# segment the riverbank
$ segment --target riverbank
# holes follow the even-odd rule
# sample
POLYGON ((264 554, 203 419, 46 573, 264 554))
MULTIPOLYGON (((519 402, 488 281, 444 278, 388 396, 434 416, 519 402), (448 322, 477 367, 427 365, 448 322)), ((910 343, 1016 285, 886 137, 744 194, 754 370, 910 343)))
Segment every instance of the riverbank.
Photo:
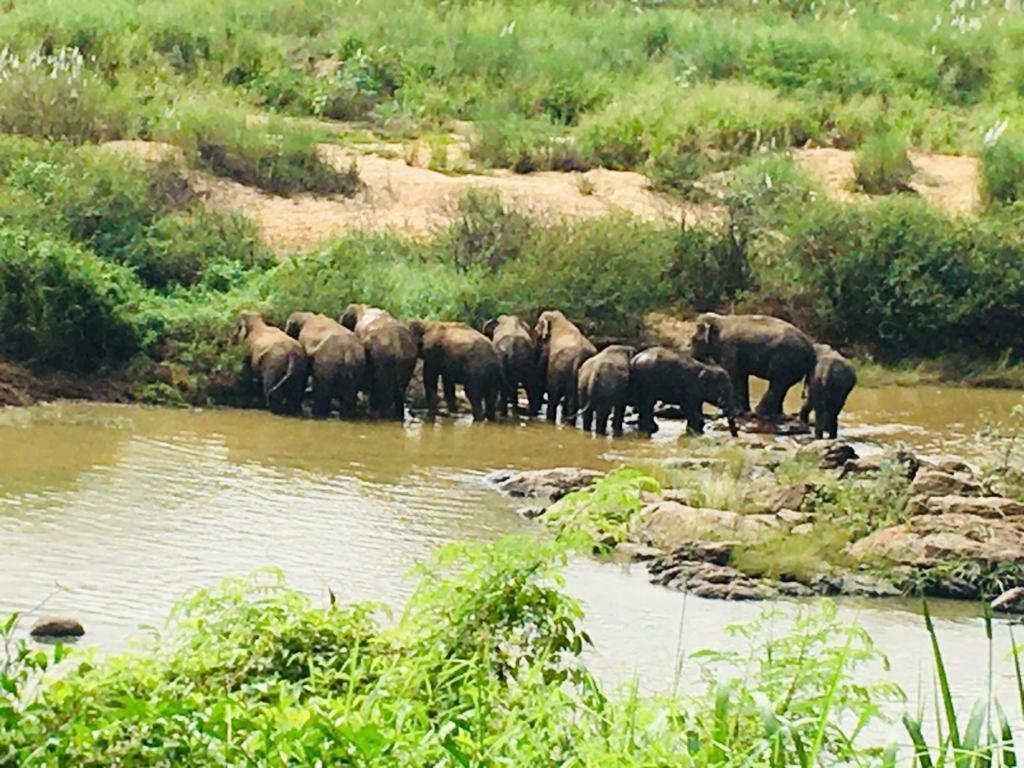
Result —
POLYGON ((792 438, 728 444, 689 440, 686 450, 670 458, 602 474, 572 469, 496 474, 492 482, 504 493, 530 500, 522 512, 584 549, 614 559, 644 562, 654 583, 709 598, 745 600, 822 595, 881 597, 920 595, 991 601, 999 611, 1024 612, 1024 477, 1014 435, 1009 434, 968 462, 959 457, 916 454, 904 449, 859 443, 863 457, 852 444, 792 438))

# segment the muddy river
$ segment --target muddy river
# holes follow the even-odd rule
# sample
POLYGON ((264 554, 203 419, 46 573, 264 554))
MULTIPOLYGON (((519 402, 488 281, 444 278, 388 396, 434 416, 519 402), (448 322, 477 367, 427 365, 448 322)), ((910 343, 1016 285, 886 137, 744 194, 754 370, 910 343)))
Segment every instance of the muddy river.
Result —
MULTIPOLYGON (((59 402, 30 409, 0 409, 0 611, 30 611, 45 600, 45 612, 74 614, 88 628, 85 643, 118 650, 143 633, 140 625, 161 626, 171 604, 190 590, 269 564, 282 568, 291 585, 321 596, 329 585, 341 600, 376 600, 399 605, 413 588, 407 571, 441 543, 458 540, 490 540, 512 532, 540 530, 514 513, 517 503, 493 492, 483 479, 491 469, 566 466, 605 468, 630 459, 668 456, 685 450, 677 423, 666 422, 655 440, 592 438, 574 430, 534 423, 475 426, 462 420, 407 424, 319 422, 240 411, 187 411, 59 402)), ((568 569, 569 589, 586 604, 588 627, 596 643, 591 665, 612 683, 637 678, 646 690, 670 691, 679 653, 732 644, 725 627, 753 618, 764 606, 703 600, 649 585, 642 569, 600 564, 581 558, 568 569)), ((846 436, 856 439, 908 442, 928 451, 950 450, 987 424, 1005 420, 1021 393, 921 387, 856 390, 850 402, 846 436)), ((844 601, 840 610, 866 628, 893 661, 889 675, 913 697, 932 688, 928 641, 913 603, 894 601, 844 601)), ((971 700, 984 693, 987 643, 976 605, 937 602, 938 627, 958 695, 971 700)), ((998 626, 994 651, 997 684, 1007 705, 1014 701, 1007 626, 998 626)), ((798 603, 782 603, 782 614, 798 610, 798 603)))

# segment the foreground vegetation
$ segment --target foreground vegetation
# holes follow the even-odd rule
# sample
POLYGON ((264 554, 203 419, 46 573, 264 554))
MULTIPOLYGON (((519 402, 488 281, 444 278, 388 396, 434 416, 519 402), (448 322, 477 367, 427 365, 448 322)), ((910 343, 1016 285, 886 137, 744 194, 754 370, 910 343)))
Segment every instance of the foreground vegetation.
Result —
POLYGON ((58 645, 51 654, 31 648, 12 634, 16 617, 5 623, 0 665, 0 765, 29 765, 326 764, 399 766, 540 765, 591 766, 729 765, 778 766, 858 765, 1014 765, 1015 751, 1007 713, 989 697, 981 702, 961 727, 936 644, 936 670, 944 704, 937 744, 923 734, 921 715, 905 714, 903 746, 872 747, 863 734, 881 728, 905 697, 893 684, 856 682, 855 677, 884 660, 864 631, 838 620, 829 603, 802 611, 781 633, 772 614, 733 631, 742 641, 737 652, 706 651, 692 655, 704 672, 690 691, 649 697, 632 688, 611 694, 586 670, 585 653, 590 644, 578 604, 560 590, 561 548, 530 538, 445 550, 422 575, 419 588, 394 626, 383 625, 379 606, 335 604, 314 609, 307 598, 285 588, 278 573, 265 572, 198 593, 178 605, 169 634, 142 653, 91 661, 58 645), (39 680, 51 663, 64 673, 39 680))

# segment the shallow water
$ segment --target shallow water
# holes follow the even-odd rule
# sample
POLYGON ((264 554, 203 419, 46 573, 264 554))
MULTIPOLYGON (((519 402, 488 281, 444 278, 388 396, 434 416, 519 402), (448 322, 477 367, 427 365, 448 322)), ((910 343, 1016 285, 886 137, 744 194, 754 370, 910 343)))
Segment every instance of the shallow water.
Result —
MULTIPOLYGON (((321 596, 329 586, 341 600, 373 600, 399 606, 414 586, 407 572, 441 543, 458 540, 492 540, 510 532, 538 530, 514 512, 518 504, 491 491, 483 477, 494 468, 613 467, 618 461, 679 453, 680 424, 664 421, 656 440, 593 438, 574 430, 534 423, 475 426, 462 420, 404 424, 298 420, 249 411, 184 411, 90 404, 62 403, 28 409, 0 409, 0 612, 33 610, 45 600, 45 612, 73 614, 87 626, 87 643, 118 650, 140 635, 139 625, 161 625, 171 604, 190 590, 270 564, 284 570, 291 585, 321 596)), ((648 585, 643 571, 579 559, 567 572, 569 589, 584 601, 595 646, 591 663, 610 682, 638 679, 644 690, 671 691, 678 653, 731 645, 725 626, 754 618, 764 606, 702 600, 648 585)), ((938 452, 964 440, 985 424, 1004 419, 1022 397, 1017 392, 925 388, 856 390, 844 425, 849 438, 905 441, 938 452)), ((893 662, 889 674, 911 694, 931 686, 930 652, 915 605, 897 601, 844 601, 840 610, 866 627, 893 662)), ((957 693, 970 701, 984 693, 987 643, 976 606, 937 602, 939 631, 957 693)), ((1009 705, 1013 684, 1007 628, 999 625, 994 648, 998 686, 1009 705)), ((695 665, 684 662, 684 681, 693 680, 695 665)), ((796 603, 783 603, 783 614, 797 610, 796 603)))

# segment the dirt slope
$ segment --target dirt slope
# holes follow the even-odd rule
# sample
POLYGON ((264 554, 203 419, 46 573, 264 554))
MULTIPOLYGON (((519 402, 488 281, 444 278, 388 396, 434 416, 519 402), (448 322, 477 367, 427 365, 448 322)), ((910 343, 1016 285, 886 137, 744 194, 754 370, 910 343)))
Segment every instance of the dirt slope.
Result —
POLYGON ((407 164, 404 159, 359 153, 332 145, 322 145, 322 154, 339 168, 347 168, 354 157, 366 190, 350 199, 304 195, 287 198, 270 195, 224 179, 203 177, 197 187, 207 193, 213 205, 241 209, 258 220, 269 245, 283 253, 307 249, 352 229, 399 231, 419 236, 428 234, 452 220, 459 197, 470 187, 496 191, 508 206, 545 218, 602 216, 619 210, 650 220, 662 218, 678 221, 684 214, 691 221, 709 214, 709 210, 685 209, 647 189, 646 178, 639 174, 598 169, 582 174, 548 172, 523 175, 505 171, 482 174, 451 175, 407 164))
MULTIPOLYGON (((961 215, 975 212, 980 202, 979 185, 979 163, 977 158, 972 157, 910 152, 916 172, 910 186, 930 203, 948 213, 961 215)), ((795 149, 794 155, 798 162, 824 183, 827 192, 836 199, 848 202, 872 199, 867 195, 852 191, 855 152, 830 148, 795 149)))
MULTIPOLYGON (((684 205, 649 190, 647 178, 638 173, 597 169, 582 173, 539 172, 523 176, 504 169, 486 173, 447 174, 417 165, 407 162, 401 145, 378 145, 375 152, 325 143, 320 149, 325 158, 343 170, 355 159, 366 190, 352 198, 308 196, 279 197, 223 178, 194 172, 191 184, 216 206, 244 211, 259 223, 267 244, 281 254, 306 250, 351 230, 396 231, 424 237, 452 220, 459 197, 470 188, 494 190, 509 206, 548 220, 567 217, 599 217, 621 210, 647 220, 662 219, 690 224, 723 217, 722 208, 712 205, 684 205)), ((977 158, 916 153, 911 156, 918 171, 912 186, 928 201, 950 213, 969 214, 979 206, 977 158)), ((850 191, 853 174, 853 152, 827 148, 794 150, 794 158, 821 179, 830 195, 844 201, 871 200, 870 196, 850 191)), ((173 145, 138 141, 122 141, 106 144, 107 148, 153 161, 168 159, 183 161, 181 150, 173 145)))

